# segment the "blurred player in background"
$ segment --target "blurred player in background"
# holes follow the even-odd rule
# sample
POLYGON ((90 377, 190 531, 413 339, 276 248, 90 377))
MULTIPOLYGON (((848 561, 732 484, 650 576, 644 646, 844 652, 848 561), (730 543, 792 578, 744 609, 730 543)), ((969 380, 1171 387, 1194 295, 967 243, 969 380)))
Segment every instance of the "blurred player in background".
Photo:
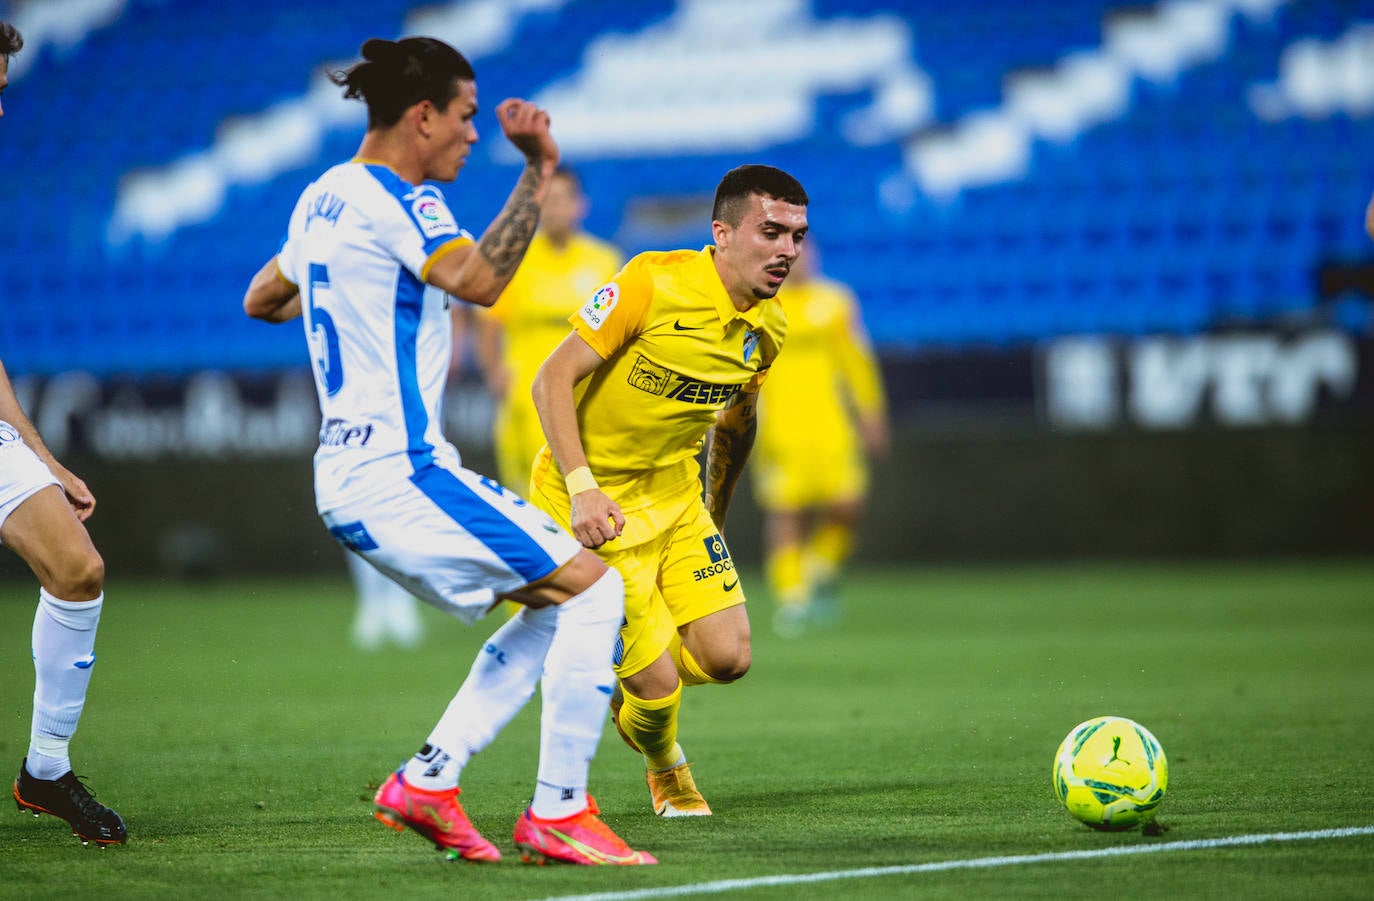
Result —
MULTIPOLYGON (((253 277, 243 304, 248 315, 275 323, 303 316, 322 413, 321 441, 315 460, 317 506, 335 539, 423 599, 470 623, 507 598, 526 605, 494 633, 420 751, 387 779, 374 797, 377 819, 397 829, 412 828, 455 857, 490 862, 501 854, 469 821, 457 799, 460 772, 542 685, 543 707, 538 777, 531 804, 516 820, 514 839, 525 860, 551 859, 584 864, 656 863, 651 855, 630 849, 602 820, 585 786, 599 738, 605 699, 613 687, 609 656, 623 615, 623 580, 542 513, 499 484, 462 467, 458 451, 440 434, 442 394, 451 359, 450 295, 486 307, 506 288, 534 233, 559 155, 545 112, 527 101, 507 98, 495 110, 502 130, 527 163, 499 215, 477 241, 457 225, 440 190, 427 182, 454 180, 476 141, 477 88, 471 64, 452 47, 431 37, 369 41, 362 45, 362 61, 333 77, 349 96, 367 104, 369 125, 355 160, 332 167, 305 190, 293 213, 280 252, 253 277)), ((417 659, 414 680, 421 687, 446 674, 429 659, 417 659)))
POLYGON ((351 635, 354 645, 364 650, 377 650, 389 642, 401 648, 414 648, 423 640, 424 628, 417 598, 371 565, 363 557, 349 551, 346 556, 350 575, 356 596, 351 635))
MULTIPOLYGON (((4 368, 0 363, 0 542, 15 551, 31 568, 40 582, 39 602, 32 629, 31 649, 36 678, 29 748, 12 787, 18 809, 65 819, 84 844, 94 840, 101 846, 126 842, 126 827, 119 814, 98 802, 72 769, 68 748, 80 720, 96 657, 93 649, 103 604, 104 563, 83 525, 95 509, 95 499, 84 482, 57 462, 21 408, 4 368)), ((10 24, 0 21, 0 94, 7 87, 9 58, 23 47, 22 35, 10 24)))
POLYGON ((496 305, 477 314, 474 351, 486 385, 497 404, 494 426, 494 440, 499 478, 505 484, 527 490, 535 458, 545 441, 530 391, 539 366, 569 333, 568 317, 601 285, 607 282, 621 266, 624 257, 614 246, 580 230, 588 212, 588 203, 576 173, 561 165, 554 175, 536 233, 522 262, 496 305))
POLYGON ((730 499, 755 437, 757 394, 782 344, 787 322, 775 297, 799 251, 807 229, 807 194, 793 176, 768 166, 742 166, 727 173, 718 187, 712 214, 713 247, 639 254, 570 317, 574 329, 546 361, 535 378, 534 399, 548 442, 536 463, 530 497, 621 572, 626 582, 626 620, 616 658, 621 691, 612 699, 612 713, 623 738, 644 756, 653 808, 661 816, 710 815, 677 737, 682 684, 729 683, 745 675, 751 663, 750 630, 742 589, 721 533, 730 499), (708 435, 704 502, 697 454, 708 435))
POLYGON ((756 500, 765 514, 764 538, 767 577, 775 602, 774 629, 782 636, 796 636, 810 623, 826 624, 838 617, 836 581, 852 547, 868 487, 868 458, 886 454, 889 438, 885 396, 878 367, 854 296, 847 287, 820 275, 818 248, 810 243, 779 296, 788 318, 788 351, 771 370, 768 392, 761 396, 757 448, 753 478, 756 500))

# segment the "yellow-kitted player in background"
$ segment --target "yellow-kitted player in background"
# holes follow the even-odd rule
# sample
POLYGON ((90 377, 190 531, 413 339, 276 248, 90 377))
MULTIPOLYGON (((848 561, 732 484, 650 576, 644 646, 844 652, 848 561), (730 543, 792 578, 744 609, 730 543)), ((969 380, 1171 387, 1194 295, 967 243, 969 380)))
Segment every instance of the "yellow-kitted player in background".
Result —
POLYGON ((498 474, 501 483, 524 494, 527 490, 534 460, 545 440, 531 396, 531 387, 538 368, 570 331, 568 319, 596 289, 611 279, 623 262, 623 254, 612 245, 581 230, 589 209, 580 181, 572 170, 560 166, 553 178, 536 233, 519 268, 493 308, 477 311, 474 352, 485 382, 497 404, 494 420, 494 441, 498 474))
POLYGON ((813 242, 799 259, 779 296, 789 323, 787 350, 772 367, 767 391, 760 394, 759 426, 753 473, 756 500, 764 512, 766 572, 775 602, 774 628, 779 635, 794 636, 811 624, 831 623, 838 615, 835 587, 838 574, 850 554, 867 493, 869 457, 885 454, 889 440, 886 400, 880 374, 854 295, 845 285, 820 275, 817 248, 813 242))

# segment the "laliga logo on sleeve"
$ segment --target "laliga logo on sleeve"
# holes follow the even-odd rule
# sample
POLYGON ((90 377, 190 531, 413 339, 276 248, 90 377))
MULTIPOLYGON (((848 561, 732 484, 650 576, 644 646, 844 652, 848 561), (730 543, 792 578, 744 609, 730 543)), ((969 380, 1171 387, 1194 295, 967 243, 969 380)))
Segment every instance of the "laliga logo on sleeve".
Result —
POLYGON ((443 235, 459 233, 459 229, 449 210, 440 196, 429 191, 422 191, 412 202, 411 210, 422 233, 427 240, 443 235))
POLYGON ((580 311, 581 318, 594 330, 599 329, 618 302, 619 292, 618 285, 614 282, 610 282, 596 291, 580 311))

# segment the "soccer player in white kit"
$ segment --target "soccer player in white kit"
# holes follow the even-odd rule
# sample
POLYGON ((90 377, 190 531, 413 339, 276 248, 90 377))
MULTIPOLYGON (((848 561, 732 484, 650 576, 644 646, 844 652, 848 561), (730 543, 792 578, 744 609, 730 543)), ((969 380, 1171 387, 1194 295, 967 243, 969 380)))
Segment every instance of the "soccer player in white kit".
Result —
MULTIPOLYGON (((35 689, 29 749, 13 784, 13 796, 20 810, 53 815, 66 820, 84 844, 94 840, 101 847, 126 841, 126 827, 120 815, 97 801, 72 770, 68 749, 84 705, 95 659, 94 644, 103 602, 104 563, 83 525, 95 508, 95 499, 83 481, 57 462, 21 408, 5 370, 0 363, 0 542, 15 551, 31 567, 41 584, 32 637, 35 689)), ((8 58, 23 47, 22 37, 12 25, 0 21, 0 93, 8 86, 8 58)))
POLYGON ((477 88, 472 67, 457 50, 433 38, 411 37, 396 42, 372 38, 362 45, 363 61, 332 76, 349 97, 366 101, 370 124, 355 159, 331 168, 304 191, 291 217, 282 250, 253 277, 243 304, 248 315, 274 323, 302 317, 321 405, 322 424, 315 462, 316 499, 321 518, 338 541, 422 599, 472 623, 507 598, 525 606, 494 633, 422 748, 383 784, 375 797, 376 817, 396 829, 413 828, 455 858, 495 861, 501 854, 469 821, 457 800, 460 772, 542 685, 541 745, 534 800, 515 822, 514 840, 524 859, 589 864, 652 864, 653 855, 632 849, 603 822, 585 788, 612 686, 611 651, 623 617, 623 580, 545 515, 505 487, 462 466, 458 452, 440 433, 440 404, 451 351, 450 297, 489 307, 508 283, 530 242, 559 154, 545 111, 521 99, 507 99, 495 109, 501 129, 527 162, 502 211, 478 240, 458 226, 441 191, 426 181, 452 182, 476 141, 477 88))

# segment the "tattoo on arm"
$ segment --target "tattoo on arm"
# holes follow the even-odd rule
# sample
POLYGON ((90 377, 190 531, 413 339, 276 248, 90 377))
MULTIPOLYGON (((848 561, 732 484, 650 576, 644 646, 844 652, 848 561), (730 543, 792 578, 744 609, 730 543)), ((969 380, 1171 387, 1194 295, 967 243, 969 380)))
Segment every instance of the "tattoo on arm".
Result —
POLYGON ((533 166, 527 166, 502 210, 479 240, 477 248, 497 276, 503 278, 512 274, 520 263, 538 225, 541 208, 535 197, 540 181, 539 170, 533 166))
POLYGON ((723 411, 708 436, 706 467, 706 506, 718 529, 723 527, 730 500, 753 445, 757 430, 757 394, 741 393, 737 402, 723 411))

